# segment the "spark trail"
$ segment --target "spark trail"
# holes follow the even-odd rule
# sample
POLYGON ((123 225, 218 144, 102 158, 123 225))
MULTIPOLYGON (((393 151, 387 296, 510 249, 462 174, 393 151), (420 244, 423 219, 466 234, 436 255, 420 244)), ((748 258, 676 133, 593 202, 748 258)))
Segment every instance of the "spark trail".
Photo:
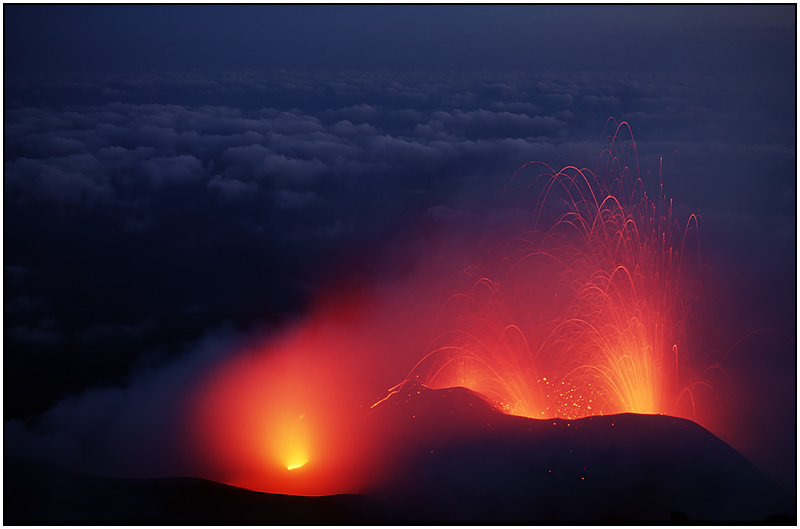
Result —
MULTIPOLYGON (((463 386, 485 395, 508 413, 537 418, 574 418, 625 412, 688 415, 683 400, 691 400, 695 386, 704 383, 692 374, 691 359, 686 355, 685 322, 690 316, 700 268, 697 216, 691 214, 682 227, 675 218, 672 201, 665 198, 660 180, 657 199, 649 198, 639 171, 635 140, 626 122, 618 125, 600 156, 596 171, 570 166, 557 171, 536 161, 525 165, 511 179, 521 179, 525 171, 539 171, 524 191, 515 208, 519 221, 494 232, 487 254, 488 266, 472 266, 463 273, 461 287, 443 309, 440 322, 447 328, 409 375, 432 388, 463 386), (534 189, 540 189, 533 208, 524 208, 524 197, 534 189), (619 133, 627 132, 630 139, 624 142, 619 133)), ((510 184, 503 195, 510 196, 510 184)))

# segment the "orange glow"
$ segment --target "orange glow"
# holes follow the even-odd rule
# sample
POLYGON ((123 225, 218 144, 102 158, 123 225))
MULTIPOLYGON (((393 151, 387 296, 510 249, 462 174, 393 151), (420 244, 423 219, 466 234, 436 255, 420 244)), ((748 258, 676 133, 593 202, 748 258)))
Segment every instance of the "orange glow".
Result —
POLYGON ((309 460, 302 454, 293 454, 287 461, 287 469, 292 470, 303 467, 309 460))
POLYGON ((210 368, 189 399, 191 412, 188 421, 198 476, 257 491, 311 496, 363 492, 387 466, 387 446, 376 446, 365 420, 371 403, 384 392, 404 360, 395 358, 398 352, 415 351, 407 342, 416 336, 406 330, 421 327, 420 321, 430 317, 425 310, 410 311, 399 299, 419 300, 424 297, 415 290, 400 286, 382 296, 374 296, 355 289, 327 293, 319 298, 307 317, 291 327, 232 351, 210 368))
MULTIPOLYGON (((488 266, 473 266, 463 271, 463 283, 442 312, 440 324, 446 330, 409 375, 434 388, 462 386, 481 393, 507 413, 535 418, 576 418, 625 412, 680 415, 696 420, 695 401, 689 410, 685 405, 698 381, 686 356, 685 326, 700 270, 699 256, 690 245, 697 242, 698 218, 692 214, 682 228, 674 217, 672 201, 660 194, 655 201, 649 197, 640 178, 634 138, 624 143, 619 134, 625 123, 619 124, 600 160, 598 173, 570 166, 558 171, 533 161, 519 170, 545 168, 535 179, 542 191, 531 208, 515 206, 525 216, 517 223, 494 232, 486 258, 488 266)), ((535 185, 527 184, 525 194, 535 185)))
POLYGON ((361 411, 346 390, 354 384, 347 365, 336 360, 342 353, 337 343, 307 327, 301 327, 274 340, 237 352, 213 370, 195 397, 192 423, 198 455, 206 471, 203 477, 254 490, 288 494, 317 495, 357 491, 366 478, 366 470, 361 472, 355 454, 367 451, 363 434, 359 432, 361 411))
POLYGON ((272 446, 273 456, 277 459, 283 459, 288 470, 292 470, 304 466, 309 460, 309 450, 308 446, 310 442, 311 432, 308 431, 307 425, 303 420, 305 415, 301 415, 296 418, 277 417, 274 419, 275 429, 272 438, 272 446))

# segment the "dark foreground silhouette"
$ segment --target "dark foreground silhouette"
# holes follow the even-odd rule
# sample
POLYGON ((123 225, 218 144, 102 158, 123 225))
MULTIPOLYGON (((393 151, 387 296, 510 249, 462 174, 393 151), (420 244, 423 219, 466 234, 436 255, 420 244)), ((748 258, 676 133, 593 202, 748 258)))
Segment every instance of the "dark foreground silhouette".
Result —
POLYGON ((324 524, 446 522, 649 523, 771 523, 795 525, 796 499, 764 475, 735 450, 693 422, 670 417, 627 414, 575 420, 535 420, 501 414, 478 395, 463 388, 431 390, 409 382, 372 411, 368 418, 382 442, 398 448, 385 467, 386 479, 367 495, 337 495, 322 497, 300 497, 255 492, 196 478, 142 479, 118 479, 84 476, 43 464, 4 457, 4 525, 27 524, 324 524))

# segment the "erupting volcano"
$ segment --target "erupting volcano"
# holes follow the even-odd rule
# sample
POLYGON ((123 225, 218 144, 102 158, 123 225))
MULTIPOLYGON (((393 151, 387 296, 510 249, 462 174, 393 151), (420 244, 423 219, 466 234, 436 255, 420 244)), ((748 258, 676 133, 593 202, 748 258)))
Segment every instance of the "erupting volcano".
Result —
POLYGON ((31 525, 224 525, 494 523, 796 522, 797 452, 797 203, 796 4, 723 6, 385 5, 119 6, 5 5, 4 178, 4 523, 31 525))
MULTIPOLYGON (((350 521, 509 520, 594 521, 623 514, 639 520, 668 520, 674 513, 706 520, 754 520, 788 512, 789 496, 711 432, 725 431, 730 414, 717 382, 727 376, 721 367, 699 354, 692 332, 702 295, 699 220, 693 213, 681 217, 663 191, 660 172, 641 177, 634 136, 624 121, 610 135, 595 170, 568 166, 557 171, 540 162, 529 162, 512 176, 494 208, 486 236, 475 239, 459 257, 471 265, 457 268, 454 248, 428 242, 406 245, 424 263, 398 280, 352 286, 346 281, 318 296, 309 314, 288 326, 242 343, 237 351, 206 366, 187 398, 185 460, 199 477, 258 492, 300 496, 360 495, 319 501, 311 519, 302 507, 271 496, 263 501, 287 511, 289 521, 327 519, 332 511, 350 521), (657 185, 655 199, 646 189, 657 185)), ((260 498, 242 499, 242 519, 259 521, 260 498)), ((186 494, 212 494, 199 484, 172 484, 186 494)), ((87 482, 86 486, 106 491, 107 484, 87 482)), ((215 515, 226 521, 226 506, 215 515)))
MULTIPOLYGON (((651 200, 639 175, 635 141, 626 122, 619 124, 594 171, 570 166, 557 171, 534 161, 519 170, 513 178, 521 178, 528 171, 542 170, 523 192, 541 190, 532 209, 518 208, 521 223, 505 226, 490 236, 489 267, 473 266, 463 274, 464 288, 449 299, 442 313, 443 327, 451 329, 441 335, 432 351, 415 366, 410 376, 433 388, 463 386, 485 395, 508 413, 535 418, 574 418, 625 412, 680 415, 694 420, 695 388, 704 383, 694 369, 685 337, 685 321, 690 318, 700 270, 698 218, 691 214, 682 228, 674 214, 672 201, 663 196, 660 181, 658 198, 651 200), (631 135, 627 143, 619 136, 622 129, 631 135)), ((527 196, 515 197, 521 207, 527 196)))
MULTIPOLYGON (((722 405, 707 377, 720 369, 714 365, 702 365, 693 355, 687 333, 700 287, 699 220, 693 213, 681 221, 663 191, 659 166, 657 197, 652 200, 640 175, 635 141, 628 125, 622 122, 610 136, 594 171, 571 166, 555 171, 542 163, 530 162, 517 171, 499 199, 477 263, 454 275, 458 286, 440 308, 430 345, 404 381, 433 389, 464 387, 481 395, 504 413, 536 419, 568 419, 627 413, 672 415, 700 422, 722 405)), ((258 344, 212 371, 198 390, 190 423, 201 459, 215 462, 208 476, 223 482, 266 492, 318 495, 369 490, 390 476, 385 462, 404 452, 404 435, 386 435, 394 426, 365 419, 406 387, 402 382, 375 403, 368 390, 389 350, 392 332, 420 336, 425 332, 411 328, 389 331, 406 314, 416 313, 432 297, 419 294, 429 286, 411 282, 384 296, 339 289, 315 309, 312 316, 281 337, 258 344)))

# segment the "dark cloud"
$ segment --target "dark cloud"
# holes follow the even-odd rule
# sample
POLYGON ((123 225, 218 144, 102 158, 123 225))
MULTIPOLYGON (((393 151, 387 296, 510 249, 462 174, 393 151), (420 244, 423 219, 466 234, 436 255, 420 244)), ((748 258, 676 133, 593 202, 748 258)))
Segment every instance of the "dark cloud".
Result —
POLYGON ((58 345, 63 341, 65 337, 62 333, 55 329, 57 322, 52 319, 43 319, 36 327, 20 326, 16 326, 8 329, 7 334, 11 341, 21 343, 25 345, 44 347, 54 347, 58 345))
MULTIPOLYGON (((29 106, 22 94, 6 115, 6 203, 95 207, 93 244, 105 243, 112 234, 160 231, 155 247, 169 256, 172 244, 216 236, 231 229, 226 240, 245 242, 249 234, 265 233, 264 248, 292 233, 345 233, 334 226, 353 226, 352 237, 377 224, 386 229, 435 206, 458 207, 457 201, 472 201, 472 206, 491 208, 504 179, 531 158, 554 162, 564 153, 589 166, 598 155, 600 134, 608 116, 632 120, 644 171, 656 172, 658 155, 666 158, 664 183, 689 206, 712 212, 746 196, 758 222, 774 206, 774 187, 750 176, 766 160, 779 169, 761 173, 783 186, 777 195, 790 197, 795 184, 785 175, 793 161, 792 126, 756 87, 709 86, 707 79, 670 81, 669 76, 589 74, 440 74, 368 72, 211 72, 207 74, 121 76, 69 81, 48 78, 48 87, 71 87, 76 104, 50 107, 29 106), (81 106, 81 94, 101 85, 128 87, 104 105, 81 106), (194 229, 189 219, 207 207, 217 212, 210 234, 203 219, 194 229), (743 97, 748 101, 733 112, 719 112, 721 101, 736 103, 743 97), (249 106, 263 90, 275 95, 260 107, 249 106), (164 105, 159 101, 179 92, 185 102, 164 105), (302 105, 305 92, 314 97, 315 105, 302 105), (364 223, 364 212, 375 217, 364 223), (741 150, 743 141, 755 146, 741 150)), ((11 77, 11 86, 41 86, 34 80, 11 77)), ((784 201, 775 214, 792 215, 793 203, 784 201)))
POLYGON ((46 307, 47 303, 46 299, 42 298, 32 298, 26 295, 21 295, 4 302, 4 313, 7 314, 22 313, 40 309, 46 307))
MULTIPOLYGON (((185 396, 205 371, 227 352, 244 342, 244 338, 228 327, 221 327, 209 331, 198 341, 185 346, 177 358, 159 366, 140 368, 119 386, 91 388, 61 400, 40 417, 32 429, 19 421, 6 421, 4 441, 7 450, 19 456, 42 460, 94 475, 155 477, 180 475, 188 472, 188 462, 185 457, 187 439, 184 432, 185 396)), ((88 339, 108 338, 111 332, 123 337, 141 331, 142 326, 106 326, 89 329, 83 336, 88 339)))
POLYGON ((200 161, 194 155, 179 155, 181 156, 152 158, 143 163, 139 166, 149 186, 155 188, 169 186, 180 186, 195 183, 204 178, 204 169, 200 161))
POLYGON ((78 332, 76 337, 83 345, 98 345, 113 346, 115 342, 122 340, 128 341, 140 339, 144 334, 152 330, 156 327, 156 322, 148 321, 137 324, 97 324, 84 331, 78 332))
POLYGON ((29 269, 23 266, 13 265, 4 265, 4 273, 5 277, 9 279, 13 282, 17 282, 23 280, 29 273, 29 269))
POLYGON ((259 188, 258 183, 253 181, 244 182, 235 178, 223 178, 219 175, 216 175, 208 181, 207 186, 210 189, 214 189, 221 193, 224 198, 228 200, 233 200, 240 196, 258 192, 259 188))

